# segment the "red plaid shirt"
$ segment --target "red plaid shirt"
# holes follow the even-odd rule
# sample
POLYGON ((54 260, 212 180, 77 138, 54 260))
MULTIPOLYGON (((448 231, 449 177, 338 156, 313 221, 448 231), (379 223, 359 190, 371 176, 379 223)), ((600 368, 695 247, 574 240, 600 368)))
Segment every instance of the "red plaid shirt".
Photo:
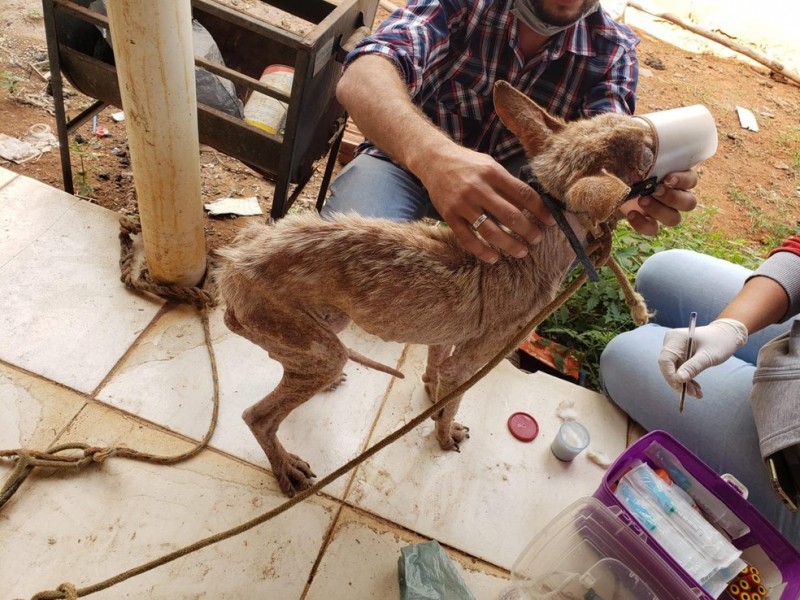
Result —
MULTIPOLYGON (((492 91, 495 80, 506 80, 553 114, 571 120, 609 111, 633 113, 638 69, 635 47, 639 40, 629 28, 614 21, 601 9, 549 40, 537 54, 525 63, 517 41, 519 21, 510 11, 514 0, 409 0, 407 5, 397 10, 371 36, 360 42, 347 58, 346 65, 363 54, 381 54, 395 62, 403 76, 414 101, 432 121, 462 145, 491 155, 500 162, 523 153, 518 140, 500 122, 493 108, 492 91)), ((383 155, 367 141, 358 148, 359 152, 383 155)))

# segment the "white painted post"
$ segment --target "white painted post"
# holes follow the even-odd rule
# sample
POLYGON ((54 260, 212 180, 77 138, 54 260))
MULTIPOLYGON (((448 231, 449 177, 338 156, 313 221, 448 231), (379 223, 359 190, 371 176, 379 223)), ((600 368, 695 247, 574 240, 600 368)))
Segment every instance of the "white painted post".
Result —
POLYGON ((140 217, 145 255, 150 273, 161 284, 195 286, 205 273, 206 260, 200 179, 199 146, 190 0, 109 0, 107 4, 110 30, 120 88, 140 217))

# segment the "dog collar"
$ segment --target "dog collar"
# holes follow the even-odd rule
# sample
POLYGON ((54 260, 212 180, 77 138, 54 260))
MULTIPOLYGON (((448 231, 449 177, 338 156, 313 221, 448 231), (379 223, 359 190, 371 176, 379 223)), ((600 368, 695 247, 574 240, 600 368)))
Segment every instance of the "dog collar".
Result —
MULTIPOLYGON (((521 168, 519 177, 537 192, 548 209, 552 214, 557 224, 565 235, 577 257, 585 269, 590 280, 595 283, 599 281, 599 276, 587 254, 583 245, 578 238, 565 216, 566 206, 564 202, 554 197, 545 190, 534 173, 529 163, 521 168)), ((654 176, 634 184, 623 202, 636 197, 652 194, 655 189, 657 182, 654 176)))
POLYGON ((564 212, 566 207, 564 203, 551 195, 545 191, 529 164, 527 164, 520 170, 520 178, 524 181, 538 193, 545 205, 552 214, 558 226, 565 235, 577 257, 586 271, 591 281, 595 283, 599 281, 599 276, 580 241, 565 216, 564 212))

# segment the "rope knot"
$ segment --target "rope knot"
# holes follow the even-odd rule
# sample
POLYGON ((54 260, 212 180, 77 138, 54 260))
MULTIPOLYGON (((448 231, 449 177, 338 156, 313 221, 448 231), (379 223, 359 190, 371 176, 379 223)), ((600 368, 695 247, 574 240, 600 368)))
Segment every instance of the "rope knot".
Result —
POLYGON ((68 600, 77 600, 78 596, 76 587, 72 584, 67 582, 62 584, 58 586, 57 591, 61 592, 65 595, 62 597, 68 600))
POLYGON ((92 459, 93 462, 103 463, 108 458, 114 456, 117 452, 117 448, 111 448, 89 447, 84 450, 84 456, 92 459))

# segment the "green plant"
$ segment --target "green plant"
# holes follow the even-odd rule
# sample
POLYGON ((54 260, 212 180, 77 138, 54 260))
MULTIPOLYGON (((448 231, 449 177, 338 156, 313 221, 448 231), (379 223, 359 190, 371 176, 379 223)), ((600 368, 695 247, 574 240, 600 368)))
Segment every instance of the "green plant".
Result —
POLYGON ((796 174, 800 169, 800 127, 796 126, 783 133, 777 138, 777 143, 788 151, 791 156, 792 163, 791 165, 796 174))
POLYGON ((89 185, 89 181, 88 177, 90 160, 96 160, 101 155, 90 151, 87 147, 86 143, 75 139, 70 145, 70 150, 78 157, 80 164, 80 169, 76 171, 76 177, 75 181, 78 188, 77 192, 79 196, 91 197, 93 193, 93 188, 89 185))
POLYGON ((0 72, 0 86, 10 95, 14 95, 18 91, 19 83, 24 80, 9 71, 0 72))
MULTIPOLYGON (((613 337, 634 327, 619 284, 610 269, 604 267, 600 272, 600 281, 596 283, 587 282, 561 307, 538 327, 538 334, 572 348, 578 354, 586 379, 586 386, 599 391, 599 358, 604 348, 613 337)), ((620 223, 614 235, 613 245, 615 258, 626 272, 631 283, 643 261, 652 254, 672 248, 684 248, 712 255, 754 269, 763 259, 765 253, 746 240, 729 240, 722 234, 711 229, 711 221, 714 211, 710 209, 698 209, 686 219, 684 223, 674 228, 664 228, 656 238, 648 238, 637 233, 626 223, 620 223)), ((570 281, 580 273, 578 269, 570 275, 570 281)))

